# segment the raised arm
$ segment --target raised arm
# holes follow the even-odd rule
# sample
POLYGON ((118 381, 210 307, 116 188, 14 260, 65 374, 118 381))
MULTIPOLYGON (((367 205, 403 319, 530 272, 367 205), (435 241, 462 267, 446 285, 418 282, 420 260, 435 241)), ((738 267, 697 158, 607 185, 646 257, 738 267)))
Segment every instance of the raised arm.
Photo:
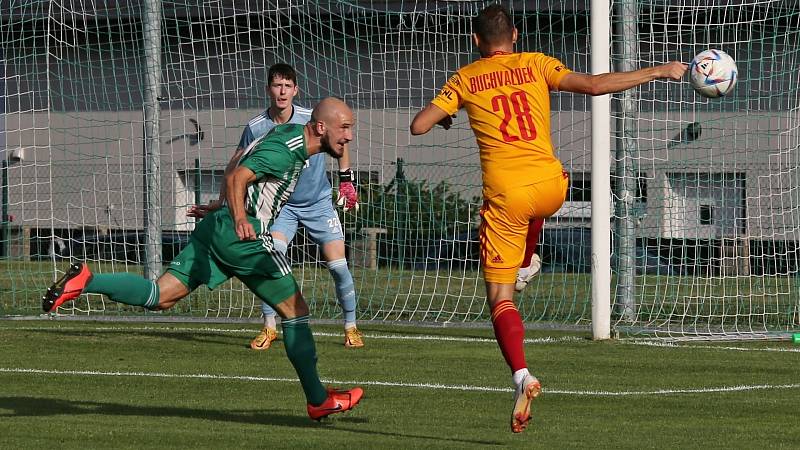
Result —
POLYGON ((349 145, 345 145, 342 157, 337 159, 339 168, 338 175, 339 184, 336 202, 337 206, 342 206, 344 211, 353 210, 357 211, 359 207, 358 200, 358 194, 354 184, 355 180, 355 176, 353 171, 350 166, 349 149, 349 145))
POLYGON ((226 200, 235 225, 235 230, 238 237, 243 240, 252 240, 256 239, 256 234, 254 229, 247 217, 245 209, 245 201, 247 186, 256 180, 255 173, 247 167, 237 166, 232 172, 225 177, 226 191, 226 200))
POLYGON ((615 72, 595 75, 573 72, 564 76, 559 85, 559 90, 564 91, 587 94, 593 96, 619 92, 641 85, 654 80, 664 78, 678 80, 682 78, 687 69, 687 65, 676 61, 668 63, 627 72, 615 72))
POLYGON ((344 171, 350 169, 349 144, 345 144, 344 151, 341 157, 337 159, 339 171, 344 171))

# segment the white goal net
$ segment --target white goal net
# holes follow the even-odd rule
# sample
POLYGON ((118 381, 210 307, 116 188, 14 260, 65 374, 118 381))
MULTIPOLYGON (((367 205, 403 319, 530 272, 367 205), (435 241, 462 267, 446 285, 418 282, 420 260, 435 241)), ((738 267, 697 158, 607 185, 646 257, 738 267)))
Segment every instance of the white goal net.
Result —
MULTIPOLYGON (((453 129, 412 138, 408 130, 411 117, 431 100, 452 72, 477 57, 470 39, 472 18, 487 1, 274 1, 270 0, 89 2, 26 0, 0 3, 0 148, 3 152, 3 208, 0 315, 37 315, 43 290, 66 269, 69 260, 86 260, 97 273, 126 271, 154 276, 184 246, 194 225, 186 208, 217 197, 224 169, 248 120, 267 106, 266 73, 269 66, 282 61, 298 69, 301 105, 309 107, 330 94, 344 98, 357 112, 356 138, 351 151, 362 206, 358 214, 342 214, 362 320, 430 322, 480 322, 489 320, 478 258, 477 222, 481 178, 476 145, 464 113, 457 118, 453 129)), ((714 101, 697 96, 685 82, 658 81, 613 97, 611 170, 612 228, 612 323, 617 329, 671 336, 766 337, 800 328, 800 293, 798 289, 800 102, 800 6, 796 0, 703 2, 666 0, 611 3, 611 65, 619 71, 675 60, 687 61, 704 49, 721 48, 736 59, 741 78, 731 95, 714 101)), ((588 326, 591 320, 591 111, 588 97, 553 92, 553 142, 572 180, 566 205, 544 226, 538 250, 544 269, 516 299, 525 321, 531 325, 588 326)), ((586 1, 508 1, 520 34, 517 50, 550 53, 575 71, 590 72, 590 18, 594 11, 586 1)), ((314 244, 301 231, 289 251, 293 269, 316 318, 340 319, 333 283, 314 244)), ((260 315, 259 301, 234 280, 212 292, 201 288, 165 316, 252 320, 260 315)), ((59 314, 117 316, 154 315, 119 305, 98 296, 83 296, 59 314)))

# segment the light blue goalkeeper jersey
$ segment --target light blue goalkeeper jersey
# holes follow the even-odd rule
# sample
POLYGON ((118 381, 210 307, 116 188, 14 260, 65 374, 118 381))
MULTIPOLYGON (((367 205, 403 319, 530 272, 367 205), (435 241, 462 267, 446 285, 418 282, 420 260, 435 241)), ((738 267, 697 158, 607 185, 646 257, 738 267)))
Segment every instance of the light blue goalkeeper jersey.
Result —
MULTIPOLYGON (((331 201, 331 185, 326 176, 325 159, 325 153, 319 153, 312 156, 307 160, 289 200, 285 206, 303 207, 312 205, 321 200, 331 201)), ((267 110, 250 120, 244 130, 239 143, 239 148, 246 148, 255 140, 271 131, 276 125, 271 118, 267 110)), ((286 123, 305 125, 310 120, 311 110, 293 104, 292 116, 286 123)))

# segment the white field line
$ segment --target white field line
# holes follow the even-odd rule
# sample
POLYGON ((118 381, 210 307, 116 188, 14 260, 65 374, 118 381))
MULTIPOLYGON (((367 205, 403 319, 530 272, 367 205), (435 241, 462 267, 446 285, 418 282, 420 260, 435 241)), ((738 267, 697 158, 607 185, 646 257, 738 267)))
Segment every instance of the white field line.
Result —
POLYGON ((692 349, 722 350, 748 352, 777 352, 800 353, 800 348, 773 347, 757 348, 753 348, 730 346, 700 345, 678 345, 673 343, 667 342, 651 341, 643 340, 627 341, 621 340, 620 343, 631 345, 669 348, 692 349))
MULTIPOLYGON (((199 332, 229 334, 254 334, 257 330, 253 328, 234 329, 230 328, 150 326, 130 327, 100 326, 91 328, 83 327, 57 326, 52 328, 32 327, 10 327, 5 329, 10 330, 39 331, 51 329, 66 330, 111 331, 150 331, 184 333, 199 332)), ((676 349, 696 349, 750 352, 775 352, 800 353, 800 347, 795 348, 779 347, 750 348, 746 347, 709 345, 685 345, 662 341, 645 339, 633 339, 629 340, 617 340, 620 344, 657 347, 676 349)), ((487 343, 496 345, 496 340, 492 338, 477 338, 435 335, 419 335, 383 334, 368 332, 365 336, 369 339, 404 340, 409 341, 431 341, 477 343, 487 343)), ((588 339, 572 336, 531 338, 524 340, 525 344, 591 343, 588 339)), ((336 333, 315 331, 313 336, 328 337, 340 337, 342 333, 336 333)))
MULTIPOLYGON (((198 332, 211 333, 257 334, 257 328, 236 329, 203 327, 196 328, 188 327, 155 327, 151 326, 133 327, 119 327, 107 326, 88 328, 90 327, 69 327, 60 326, 47 328, 33 327, 19 327, 7 328, 8 330, 41 331, 54 329, 59 330, 111 331, 151 331, 185 333, 198 332)), ((494 338, 475 338, 452 336, 426 335, 381 334, 368 332, 364 336, 370 339, 405 340, 454 342, 483 343, 497 344, 494 338)), ((582 342, 586 339, 572 336, 556 337, 550 337, 526 339, 524 343, 557 343, 582 342)), ((342 337, 343 333, 335 333, 314 331, 312 335, 323 337, 342 337)))
MULTIPOLYGON (((203 374, 178 374, 139 372, 115 372, 93 371, 56 370, 42 369, 8 368, 0 368, 0 373, 17 373, 47 375, 82 376, 115 377, 132 377, 215 380, 281 382, 299 382, 296 378, 203 374)), ((789 384, 779 385, 763 384, 761 385, 746 385, 683 389, 661 389, 649 391, 593 391, 550 389, 543 389, 543 392, 552 395, 583 396, 611 397, 632 396, 658 396, 674 394, 693 394, 720 393, 765 390, 796 389, 800 388, 800 384, 789 384)), ((451 390, 481 392, 512 392, 514 389, 487 386, 449 385, 434 383, 413 383, 361 380, 353 381, 327 379, 322 381, 327 384, 344 385, 377 386, 439 390, 451 390)))

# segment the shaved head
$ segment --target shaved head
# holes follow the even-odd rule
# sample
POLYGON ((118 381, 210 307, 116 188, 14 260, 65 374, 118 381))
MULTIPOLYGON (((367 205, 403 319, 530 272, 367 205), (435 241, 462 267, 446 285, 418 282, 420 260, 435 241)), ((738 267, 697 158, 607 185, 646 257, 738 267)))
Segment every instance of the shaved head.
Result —
POLYGON ((352 122, 353 113, 349 106, 343 101, 334 97, 327 97, 321 101, 313 110, 311 120, 317 122, 322 122, 329 124, 336 120, 349 118, 352 122))
POLYGON ((333 97, 329 97, 322 100, 313 110, 309 124, 314 135, 319 139, 320 145, 320 150, 325 152, 336 158, 342 157, 344 151, 345 145, 353 139, 354 116, 350 107, 343 100, 333 97))

